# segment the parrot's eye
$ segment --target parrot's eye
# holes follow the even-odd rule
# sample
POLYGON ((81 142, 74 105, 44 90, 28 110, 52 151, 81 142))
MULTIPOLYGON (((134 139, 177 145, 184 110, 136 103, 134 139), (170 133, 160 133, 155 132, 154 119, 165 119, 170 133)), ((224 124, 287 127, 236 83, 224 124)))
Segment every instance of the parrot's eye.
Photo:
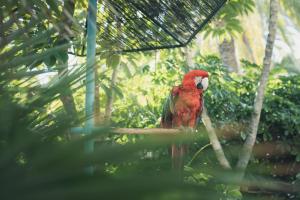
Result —
POLYGON ((198 84, 201 83, 202 77, 196 76, 194 80, 195 82, 195 86, 199 89, 201 88, 198 88, 198 84))

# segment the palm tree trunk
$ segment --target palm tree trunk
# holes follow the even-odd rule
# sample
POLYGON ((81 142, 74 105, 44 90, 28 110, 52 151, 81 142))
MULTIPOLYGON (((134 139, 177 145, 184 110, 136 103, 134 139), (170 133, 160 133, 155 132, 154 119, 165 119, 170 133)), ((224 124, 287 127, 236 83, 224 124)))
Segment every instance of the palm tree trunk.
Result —
POLYGON ((187 67, 186 66, 187 71, 188 71, 193 68, 194 68, 193 55, 194 51, 193 53, 192 47, 191 49, 189 46, 186 46, 184 49, 185 59, 187 67))
MULTIPOLYGON (((73 18, 75 8, 75 4, 74 0, 65 0, 64 3, 63 11, 62 15, 61 24, 62 24, 60 32, 61 36, 61 40, 67 39, 65 40, 69 40, 72 33, 70 32, 73 21, 72 16, 73 18)), ((64 107, 64 108, 70 119, 75 124, 79 122, 79 117, 78 119, 75 103, 70 86, 67 86, 60 94, 60 99, 64 107)), ((68 73, 68 61, 62 64, 63 68, 59 72, 59 76, 61 77, 68 73)), ((68 48, 65 49, 65 50, 67 54, 68 48)))
POLYGON ((203 36, 200 34, 199 33, 196 37, 196 44, 197 48, 195 54, 199 54, 202 55, 202 50, 201 48, 203 45, 202 46, 203 42, 203 36))
POLYGON ((98 66, 96 63, 95 68, 95 86, 94 90, 95 95, 94 104, 94 112, 95 116, 94 117, 94 121, 95 125, 100 125, 102 121, 101 119, 100 104, 100 93, 99 89, 100 89, 99 85, 98 74, 98 66))
POLYGON ((265 51, 265 55, 263 63, 263 70, 257 90, 257 94, 254 103, 254 108, 251 119, 249 128, 249 132, 247 136, 246 140, 244 144, 237 164, 237 168, 243 172, 246 168, 250 159, 251 153, 256 140, 257 133, 260 117, 262 107, 263 103, 265 90, 267 83, 271 67, 271 61, 273 50, 276 35, 277 21, 278 10, 279 8, 278 0, 270 0, 270 9, 269 28, 269 32, 265 51))
POLYGON ((240 73, 240 67, 238 59, 236 50, 235 41, 233 37, 232 36, 230 40, 226 39, 220 44, 219 45, 219 52, 221 56, 222 63, 227 67, 228 67, 229 71, 232 72, 240 73))
POLYGON ((256 63, 256 62, 253 50, 251 47, 249 40, 246 34, 244 32, 242 36, 243 42, 245 45, 249 55, 250 55, 251 61, 255 63, 256 63))
POLYGON ((69 117, 70 120, 75 124, 79 122, 79 117, 78 119, 75 103, 70 86, 65 86, 67 87, 63 89, 65 90, 61 92, 60 95, 60 99, 63 104, 64 108, 66 112, 69 117))
POLYGON ((115 87, 116 83, 117 76, 118 72, 118 66, 116 66, 113 70, 111 78, 110 87, 110 91, 107 95, 107 98, 105 110, 105 122, 109 124, 110 122, 112 110, 114 98, 113 88, 115 87))
POLYGON ((4 17, 3 14, 3 10, 1 6, 0 9, 0 44, 1 44, 4 37, 3 22, 4 17))

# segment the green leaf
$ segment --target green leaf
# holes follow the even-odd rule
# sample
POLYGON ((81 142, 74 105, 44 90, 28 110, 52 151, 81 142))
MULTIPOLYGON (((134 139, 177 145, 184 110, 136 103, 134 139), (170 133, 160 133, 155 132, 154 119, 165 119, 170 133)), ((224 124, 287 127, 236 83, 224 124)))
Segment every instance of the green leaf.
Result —
POLYGON ((130 70, 128 65, 127 64, 127 63, 122 62, 122 66, 127 77, 130 78, 133 76, 130 70))
POLYGON ((31 65, 27 66, 31 69, 38 67, 39 65, 43 63, 44 60, 42 59, 40 60, 35 60, 31 65))
POLYGON ((300 154, 298 154, 296 158, 296 161, 299 162, 300 162, 300 154))
POLYGON ((46 1, 48 5, 49 5, 51 10, 52 10, 58 15, 60 15, 60 11, 59 11, 57 2, 59 1, 47 0, 46 1))
POLYGON ((243 130, 241 133, 241 137, 244 141, 246 139, 247 135, 243 130))
POLYGON ((107 97, 108 95, 109 97, 110 93, 111 93, 109 88, 104 84, 99 84, 100 86, 104 91, 107 97))
POLYGON ((233 199, 240 200, 238 199, 242 199, 242 194, 237 187, 236 189, 235 189, 228 191, 228 196, 229 196, 233 199))
POLYGON ((51 67, 55 65, 56 61, 56 57, 53 55, 49 55, 51 56, 47 56, 44 60, 44 63, 49 67, 51 67))
POLYGON ((207 29, 204 34, 204 39, 205 39, 211 34, 212 30, 213 29, 207 29))
POLYGON ((112 88, 116 95, 120 98, 124 98, 124 96, 120 87, 116 86, 115 86, 112 88))
POLYGON ((143 74, 144 73, 148 73, 150 70, 150 66, 149 65, 145 65, 142 69, 143 74))
POLYGON ((108 56, 106 60, 106 64, 107 66, 112 68, 114 69, 119 65, 121 58, 122 57, 118 54, 113 54, 109 56, 108 56))
POLYGON ((61 61, 62 63, 66 63, 68 60, 68 55, 67 51, 63 51, 65 50, 61 51, 60 51, 55 54, 56 59, 61 61))

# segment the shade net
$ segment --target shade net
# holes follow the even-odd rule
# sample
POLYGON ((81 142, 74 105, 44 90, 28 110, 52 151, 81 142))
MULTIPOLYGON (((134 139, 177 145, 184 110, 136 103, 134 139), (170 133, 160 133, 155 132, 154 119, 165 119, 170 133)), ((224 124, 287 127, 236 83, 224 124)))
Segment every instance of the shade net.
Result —
POLYGON ((226 2, 226 0, 103 0, 98 7, 97 14, 97 26, 98 30, 97 37, 97 54, 105 51, 124 52, 131 52, 180 47, 187 45, 192 39, 212 18, 217 12, 226 2))

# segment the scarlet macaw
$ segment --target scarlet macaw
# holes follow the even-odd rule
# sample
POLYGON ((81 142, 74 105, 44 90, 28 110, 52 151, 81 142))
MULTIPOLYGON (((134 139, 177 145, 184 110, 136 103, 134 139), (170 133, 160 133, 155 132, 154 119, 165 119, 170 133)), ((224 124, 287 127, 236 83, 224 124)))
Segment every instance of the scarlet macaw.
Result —
MULTIPOLYGON (((207 89, 208 85, 208 72, 201 70, 193 70, 185 74, 181 85, 173 87, 169 96, 164 106, 161 121, 161 126, 164 128, 182 128, 180 127, 196 129, 197 121, 201 116, 203 104, 203 92, 207 89)), ((177 146, 172 144, 172 149, 173 167, 177 168, 182 167, 183 157, 187 149, 186 145, 177 146)))

